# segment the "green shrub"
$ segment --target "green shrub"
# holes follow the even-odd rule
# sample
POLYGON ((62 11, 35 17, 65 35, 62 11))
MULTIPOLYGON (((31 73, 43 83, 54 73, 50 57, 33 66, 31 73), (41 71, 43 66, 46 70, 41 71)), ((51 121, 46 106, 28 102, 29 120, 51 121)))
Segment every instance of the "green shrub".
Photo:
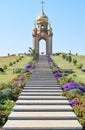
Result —
POLYGON ((67 92, 74 98, 77 96, 75 95, 79 95, 83 96, 83 92, 81 90, 77 89, 72 89, 67 92))
POLYGON ((22 60, 23 58, 23 56, 21 56, 20 55, 19 60, 22 60))
POLYGON ((53 66, 56 66, 56 64, 57 63, 53 62, 53 66))
POLYGON ((20 73, 22 69, 21 68, 17 68, 13 70, 14 75, 15 74, 20 73))
POLYGON ((66 58, 66 54, 64 52, 62 55, 63 60, 64 59, 66 58))
POLYGON ((13 63, 14 64, 16 64, 15 60, 13 63))
POLYGON ((16 59, 16 62, 19 62, 19 59, 16 59))
POLYGON ((77 59, 73 59, 73 64, 76 65, 77 63, 77 59))
POLYGON ((9 98, 10 92, 11 94, 11 88, 7 88, 3 90, 2 89, 2 93, 4 97, 9 98))
POLYGON ((5 63, 3 66, 4 71, 5 70, 7 69, 7 65, 5 63))
POLYGON ((68 56, 66 56, 66 61, 68 61, 68 56))
POLYGON ((8 115, 10 114, 12 109, 15 104, 15 102, 9 100, 5 100, 4 103, 3 101, 1 105, 0 103, 0 126, 3 126, 7 120, 8 115))
POLYGON ((21 56, 21 58, 24 58, 24 56, 21 56))
POLYGON ((7 88, 7 84, 5 83, 0 83, 0 90, 2 90, 6 88, 7 88))
POLYGON ((72 58, 69 54, 68 59, 69 60, 67 61, 72 62, 72 58))
POLYGON ((12 88, 14 88, 18 87, 22 89, 24 87, 22 82, 21 84, 19 81, 15 81, 12 86, 12 88))
POLYGON ((22 69, 21 72, 22 73, 26 73, 30 71, 31 70, 26 69, 22 69))
POLYGON ((78 64, 76 65, 77 69, 81 69, 83 66, 82 62, 81 64, 78 64))
POLYGON ((20 94, 22 90, 22 89, 18 87, 14 87, 16 88, 13 88, 11 94, 10 95, 10 99, 14 101, 16 101, 20 95, 20 94))
POLYGON ((10 61, 9 66, 12 66, 14 64, 11 62, 10 61))
POLYGON ((63 73, 63 76, 68 76, 70 74, 68 73, 63 73))
POLYGON ((72 77, 65 77, 63 76, 62 78, 58 79, 59 83, 59 85, 64 85, 68 83, 73 81, 72 77))

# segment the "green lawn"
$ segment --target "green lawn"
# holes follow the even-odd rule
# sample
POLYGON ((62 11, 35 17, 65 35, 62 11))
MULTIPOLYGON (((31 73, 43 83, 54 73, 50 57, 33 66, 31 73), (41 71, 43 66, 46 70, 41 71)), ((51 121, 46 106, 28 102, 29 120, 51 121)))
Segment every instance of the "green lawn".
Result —
MULTIPOLYGON (((73 69, 73 70, 77 76, 78 77, 73 77, 74 74, 70 74, 69 76, 75 78, 76 81, 80 81, 84 83, 85 83, 85 72, 82 72, 79 68, 78 70, 76 66, 74 66, 73 62, 70 63, 64 59, 63 59, 61 55, 59 56, 52 56, 52 58, 54 61, 60 68, 65 69, 73 69)), ((84 68, 85 66, 85 56, 72 56, 72 59, 77 59, 78 63, 82 63, 84 68)))
POLYGON ((18 68, 24 68, 26 64, 27 65, 32 59, 32 57, 28 56, 24 56, 24 58, 21 58, 23 59, 18 62, 16 62, 16 64, 11 65, 13 66, 9 66, 9 63, 12 62, 17 61, 15 60, 19 58, 19 56, 8 56, 10 57, 6 56, 8 57, 0 57, 0 67, 3 67, 4 63, 5 64, 8 66, 6 71, 4 73, 0 72, 0 83, 3 82, 7 82, 11 80, 12 78, 16 77, 17 74, 13 74, 13 69, 18 68))

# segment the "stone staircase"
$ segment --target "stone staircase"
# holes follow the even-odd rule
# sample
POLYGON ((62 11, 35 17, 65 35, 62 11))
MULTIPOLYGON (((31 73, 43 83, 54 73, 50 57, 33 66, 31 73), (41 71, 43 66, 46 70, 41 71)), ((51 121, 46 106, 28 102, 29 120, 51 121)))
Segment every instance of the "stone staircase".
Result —
POLYGON ((53 75, 52 71, 51 71, 45 56, 40 56, 38 64, 36 68, 30 78, 30 80, 29 80, 21 94, 21 95, 16 103, 16 104, 13 109, 13 112, 9 115, 8 120, 5 125, 4 124, 3 130, 82 130, 82 128, 77 119, 76 120, 76 116, 74 113, 72 108, 69 104, 68 99, 67 101, 66 97, 61 96, 62 91, 60 86, 57 85, 57 82, 53 75))

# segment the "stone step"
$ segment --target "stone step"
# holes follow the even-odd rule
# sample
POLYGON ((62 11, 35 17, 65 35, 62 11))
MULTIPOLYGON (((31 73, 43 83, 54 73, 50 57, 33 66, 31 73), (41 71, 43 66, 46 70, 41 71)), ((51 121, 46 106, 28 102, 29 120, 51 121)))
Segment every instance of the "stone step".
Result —
POLYGON ((37 82, 39 83, 35 82, 37 83, 33 82, 29 82, 29 85, 56 85, 57 83, 46 82, 48 83, 41 82, 43 83, 39 82, 41 83, 37 82))
POLYGON ((19 100, 15 103, 18 105, 68 105, 69 103, 69 101, 65 100, 19 100))
MULTIPOLYGON (((54 80, 47 80, 45 81, 44 82, 45 83, 50 83, 54 84, 55 83, 56 85, 57 81, 56 80, 52 81, 54 80)), ((32 80, 29 80, 29 82, 34 83, 44 83, 42 82, 44 81, 42 81, 38 80, 40 81, 34 80, 36 81, 32 80)))
POLYGON ((48 82, 57 82, 57 80, 53 78, 54 79, 50 78, 30 78, 29 82, 30 81, 32 81, 37 82, 38 79, 38 82, 43 82, 43 81, 48 82))
POLYGON ((38 93, 45 92, 43 93, 50 92, 57 93, 58 92, 62 92, 62 90, 61 89, 51 90, 46 90, 36 89, 38 90, 34 89, 32 90, 25 89, 24 88, 22 92, 35 92, 33 93, 38 92, 38 93))
POLYGON ((11 120, 53 120, 51 119, 56 120, 72 120, 76 119, 76 115, 72 112, 13 112, 9 115, 8 119, 11 120))
POLYGON ((47 90, 49 91, 54 90, 52 91, 57 90, 62 90, 61 87, 31 87, 27 86, 29 87, 24 87, 23 91, 26 90, 35 90, 33 91, 38 90, 47 90))
POLYGON ((54 74, 52 72, 48 70, 49 71, 34 71, 33 75, 38 74, 44 75, 48 75, 49 73, 50 76, 54 74))
POLYGON ((49 79, 55 76, 51 75, 52 76, 49 75, 45 75, 47 74, 41 75, 37 74, 39 75, 36 74, 34 75, 32 75, 31 78, 49 78, 49 79))
POLYGON ((46 72, 41 73, 43 72, 35 72, 34 71, 33 76, 39 76, 37 75, 42 76, 47 76, 52 78, 53 77, 53 73, 48 73, 45 71, 46 72))
POLYGON ((22 120, 8 120, 8 121, 3 128, 3 130, 82 130, 82 128, 78 121, 76 120, 24 120, 26 121, 22 120))
POLYGON ((38 92, 40 93, 36 92, 22 92, 21 95, 26 96, 59 96, 63 93, 59 92, 45 92, 47 93, 43 92, 38 92))
POLYGON ((44 85, 42 86, 47 85, 51 85, 49 86, 53 85, 57 85, 57 82, 47 82, 41 81, 43 82, 38 82, 32 81, 34 82, 30 81, 29 80, 29 85, 33 85, 31 84, 36 85, 44 85))
POLYGON ((46 75, 48 76, 44 75, 32 75, 31 78, 49 78, 49 79, 53 77, 53 76, 46 75))
POLYGON ((55 80, 53 76, 53 78, 31 78, 30 76, 30 80, 37 81, 37 80, 42 81, 49 81, 47 80, 56 81, 57 82, 56 78, 55 80))
POLYGON ((48 70, 46 66, 44 69, 40 68, 34 70, 34 72, 41 72, 44 73, 42 72, 52 73, 49 67, 48 70))
POLYGON ((29 81, 25 86, 26 87, 41 87, 45 88, 48 87, 48 89, 53 87, 57 87, 56 88, 61 86, 55 85, 40 85, 32 84, 34 85, 29 85, 29 81))
POLYGON ((19 98, 17 99, 22 100, 66 100, 67 98, 63 96, 19 96, 19 98))
POLYGON ((39 76, 45 75, 43 76, 48 76, 52 78, 53 77, 53 73, 49 72, 45 72, 47 71, 43 72, 45 71, 41 72, 34 72, 33 75, 34 76, 38 75, 36 76, 40 75, 39 76))
POLYGON ((33 74, 36 73, 42 72, 42 74, 47 72, 48 73, 53 74, 50 68, 41 69, 43 68, 41 67, 42 68, 37 68, 35 69, 33 74))
POLYGON ((49 79, 53 77, 53 75, 32 75, 31 78, 37 78, 35 77, 40 78, 49 78, 49 79))
POLYGON ((15 105, 13 109, 14 111, 19 112, 30 112, 28 111, 35 112, 44 112, 48 111, 46 112, 50 111, 48 112, 57 111, 58 112, 59 110, 59 112, 63 111, 61 112, 65 111, 63 112, 68 111, 73 111, 73 108, 69 105, 22 105, 24 106, 20 105, 15 105))

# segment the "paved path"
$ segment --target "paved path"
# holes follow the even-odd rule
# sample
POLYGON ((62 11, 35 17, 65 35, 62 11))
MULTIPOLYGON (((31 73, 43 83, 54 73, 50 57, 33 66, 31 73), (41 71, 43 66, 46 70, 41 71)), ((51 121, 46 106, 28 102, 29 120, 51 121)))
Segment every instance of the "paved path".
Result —
POLYGON ((21 94, 21 95, 16 103, 16 104, 13 109, 13 112, 9 115, 7 123, 4 125, 3 130, 81 130, 82 128, 78 121, 77 120, 72 108, 69 104, 68 99, 67 101, 66 97, 61 96, 62 91, 60 86, 57 85, 57 81, 56 81, 46 59, 46 56, 40 56, 40 58, 37 66, 30 78, 30 80, 29 80, 21 94))

